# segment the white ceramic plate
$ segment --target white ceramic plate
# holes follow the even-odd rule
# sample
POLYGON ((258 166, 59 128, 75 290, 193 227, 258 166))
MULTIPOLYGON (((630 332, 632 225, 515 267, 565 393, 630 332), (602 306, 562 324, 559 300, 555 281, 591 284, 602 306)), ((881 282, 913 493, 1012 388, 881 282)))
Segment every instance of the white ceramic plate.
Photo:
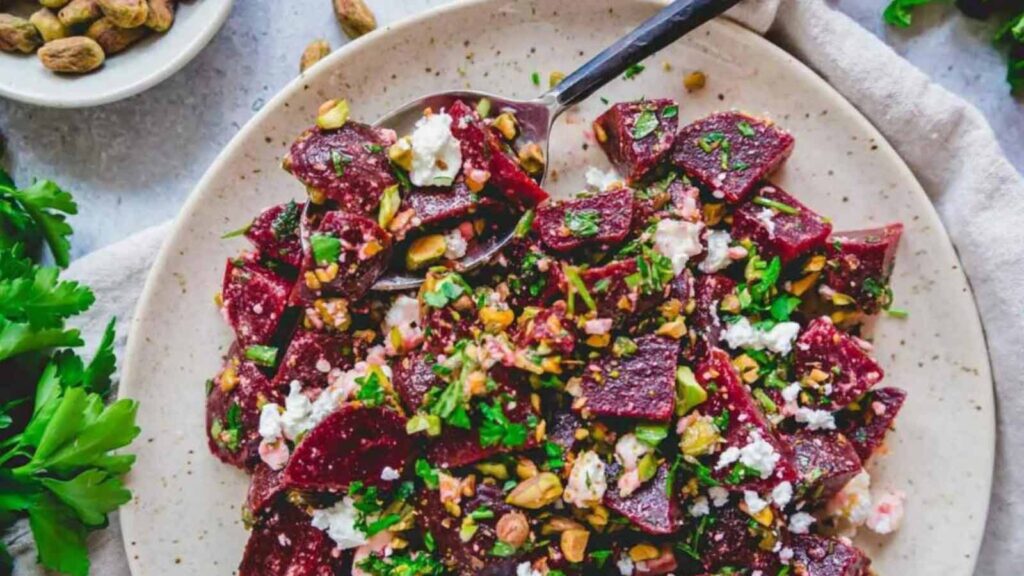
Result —
MULTIPOLYGON (((109 57, 100 70, 84 75, 58 75, 44 68, 36 55, 20 55, 0 53, 0 96, 36 105, 60 108, 77 108, 94 106, 117 101, 144 91, 172 75, 195 57, 221 27, 231 10, 234 0, 192 0, 179 3, 174 25, 165 34, 154 34, 119 54, 109 57)), ((12 12, 26 17, 39 8, 38 1, 16 0, 12 12)))
MULTIPOLYGON (((193 193, 151 275, 132 326, 121 394, 141 400, 139 458, 129 480, 136 497, 121 513, 127 553, 134 576, 231 573, 239 561, 246 537, 239 517, 248 479, 208 455, 204 430, 204 381, 216 373, 232 336, 211 300, 220 285, 225 259, 244 246, 241 240, 221 241, 220 234, 244 224, 262 207, 304 195, 302 186, 278 166, 291 140, 310 124, 320 102, 341 95, 353 104, 353 117, 370 120, 401 103, 427 92, 470 87, 524 97, 541 91, 529 79, 536 70, 544 79, 553 70, 569 71, 658 9, 655 0, 532 1, 471 0, 447 6, 351 43, 286 88, 234 138, 193 193)), ((889 442, 890 453, 873 468, 876 486, 905 489, 909 496, 904 526, 894 537, 861 540, 880 574, 971 575, 987 513, 994 452, 994 404, 986 348, 970 290, 951 245, 926 196, 902 161, 867 121, 821 79, 771 43, 729 22, 713 22, 648 61, 646 71, 631 81, 619 80, 598 93, 611 101, 668 95, 680 101, 683 122, 716 110, 735 107, 771 116, 797 136, 796 151, 776 180, 803 201, 834 219, 838 230, 902 221, 907 225, 893 281, 898 305, 911 311, 908 320, 881 318, 876 331, 876 353, 887 372, 887 384, 909 389, 909 399, 889 442), (696 68, 708 74, 707 88, 687 95, 680 80, 684 72, 696 68)), ((560 120, 550 154, 554 161, 550 187, 558 195, 582 189, 582 166, 607 164, 597 146, 584 147, 584 130, 604 105, 595 97, 560 120)))

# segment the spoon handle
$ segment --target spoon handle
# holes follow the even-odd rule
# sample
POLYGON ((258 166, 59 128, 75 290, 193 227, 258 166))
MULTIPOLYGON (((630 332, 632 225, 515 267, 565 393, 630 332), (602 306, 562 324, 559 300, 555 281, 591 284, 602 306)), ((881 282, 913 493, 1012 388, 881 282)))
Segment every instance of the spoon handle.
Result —
POLYGON ((541 99, 556 104, 555 113, 584 99, 637 63, 738 3, 739 0, 676 0, 628 34, 617 41, 565 78, 560 84, 541 99))

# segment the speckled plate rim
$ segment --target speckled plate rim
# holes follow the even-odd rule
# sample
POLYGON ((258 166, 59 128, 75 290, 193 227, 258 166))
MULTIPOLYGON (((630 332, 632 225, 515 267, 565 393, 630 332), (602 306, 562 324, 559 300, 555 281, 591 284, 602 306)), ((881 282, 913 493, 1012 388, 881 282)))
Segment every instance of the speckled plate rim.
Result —
MULTIPOLYGON (((183 48, 163 65, 152 68, 146 73, 126 83, 112 82, 110 87, 104 90, 86 95, 76 95, 73 83, 68 85, 68 89, 45 95, 24 92, 0 83, 0 96, 13 100, 43 107, 62 108, 84 108, 98 106, 122 100, 143 92, 167 79, 189 63, 212 39, 221 28, 231 12, 235 0, 204 0, 219 2, 216 11, 199 33, 181 42, 183 48)), ((95 74, 102 74, 104 70, 100 69, 95 74)), ((27 58, 36 58, 33 56, 16 56, 27 58)))
MULTIPOLYGON (((188 232, 186 223, 200 210, 211 191, 211 184, 238 147, 251 138, 258 137, 255 131, 264 119, 302 91, 311 77, 326 73, 345 60, 349 54, 392 31, 401 31, 460 10, 472 10, 487 4, 500 4, 503 0, 462 0, 437 7, 377 30, 344 46, 287 85, 237 133, 213 163, 185 202, 172 231, 160 252, 151 270, 132 321, 119 396, 133 397, 136 383, 145 372, 145 367, 135 362, 147 338, 134 331, 157 303, 155 295, 159 278, 168 274, 168 263, 177 247, 188 232)), ((995 398, 988 348, 973 292, 960 265, 954 273, 963 277, 966 292, 972 303, 967 325, 959 326, 958 338, 980 347, 977 369, 978 380, 988 384, 984 390, 979 390, 978 407, 989 411, 985 426, 977 431, 976 460, 987 464, 976 470, 984 487, 984 509, 968 521, 976 538, 971 547, 970 572, 950 576, 970 576, 977 561, 987 519, 994 470, 996 445, 995 398)), ((879 131, 856 108, 814 71, 772 42, 730 21, 719 19, 722 24, 757 39, 765 50, 792 62, 795 70, 837 104, 849 109, 859 127, 877 143, 879 153, 886 155, 898 169, 914 201, 922 207, 920 216, 927 220, 926 224, 936 229, 945 241, 934 247, 949 262, 960 263, 955 247, 929 198, 907 165, 879 131)), ((133 574, 139 574, 129 546, 133 536, 145 523, 145 519, 136 516, 132 508, 128 507, 121 512, 122 535, 133 574)), ((667 0, 630 0, 635 3, 656 6, 667 4, 667 0)))

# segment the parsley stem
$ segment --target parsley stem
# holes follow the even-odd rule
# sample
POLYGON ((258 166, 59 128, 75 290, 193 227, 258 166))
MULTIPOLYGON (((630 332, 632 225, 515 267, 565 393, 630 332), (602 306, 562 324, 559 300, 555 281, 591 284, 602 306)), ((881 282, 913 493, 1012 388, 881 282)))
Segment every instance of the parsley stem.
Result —
POLYGON ((787 204, 759 196, 753 198, 752 202, 755 204, 771 208, 776 210, 779 212, 790 215, 795 215, 799 213, 799 210, 787 204))

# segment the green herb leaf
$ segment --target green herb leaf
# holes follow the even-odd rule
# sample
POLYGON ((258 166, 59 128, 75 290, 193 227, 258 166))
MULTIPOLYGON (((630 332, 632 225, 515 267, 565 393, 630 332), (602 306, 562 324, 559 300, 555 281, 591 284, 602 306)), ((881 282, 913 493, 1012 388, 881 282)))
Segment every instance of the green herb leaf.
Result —
POLYGON ((934 2, 936 0, 892 0, 885 10, 883 15, 885 22, 890 25, 902 28, 908 28, 912 23, 912 10, 914 7, 934 2))
POLYGON ((312 251, 316 265, 323 266, 338 262, 341 252, 341 241, 337 237, 316 233, 311 235, 310 240, 312 251))
POLYGON ((367 374, 361 377, 356 378, 355 382, 359 387, 356 393, 356 399, 362 401, 366 406, 371 408, 384 405, 386 401, 386 396, 385 391, 381 384, 380 378, 376 370, 372 370, 367 374))
POLYGON ((244 354, 245 358, 257 364, 268 367, 275 367, 277 359, 278 348, 270 346, 258 345, 252 345, 245 348, 244 354))
POLYGON ((491 556, 502 557, 508 557, 513 555, 517 552, 517 548, 509 544, 499 540, 494 545, 490 552, 491 556))
POLYGON ((641 424, 636 426, 635 433, 638 439, 652 447, 657 447, 668 435, 668 428, 666 425, 648 424, 641 424))
POLYGON ((101 526, 105 524, 107 515, 131 499, 131 494, 123 485, 120 479, 113 477, 103 470, 91 469, 65 481, 48 478, 41 478, 40 483, 53 493, 57 498, 74 510, 83 523, 90 526, 101 526))
POLYGON ((673 118, 677 116, 679 109, 678 105, 673 104, 665 107, 661 113, 661 117, 665 119, 673 118))
POLYGON ((747 121, 741 121, 737 123, 736 127, 738 131, 743 137, 748 138, 752 138, 757 134, 753 128, 747 121))
POLYGON ((535 216, 535 211, 532 209, 528 209, 521 217, 516 226, 515 231, 516 237, 523 238, 527 236, 532 228, 535 216))
POLYGON ((624 79, 632 79, 640 74, 645 70, 645 66, 641 64, 637 63, 629 66, 626 70, 624 74, 624 79))
POLYGON ((299 206, 294 200, 290 200, 285 206, 283 210, 275 217, 271 224, 271 231, 276 238, 280 239, 295 236, 298 232, 300 217, 300 211, 299 206))
POLYGON ((427 487, 431 489, 437 489, 439 485, 439 474, 437 469, 433 468, 427 460, 419 457, 416 462, 414 467, 416 475, 422 479, 427 487))
POLYGON ((562 447, 554 442, 546 441, 544 445, 544 449, 547 460, 548 468, 551 470, 561 470, 565 465, 563 451, 562 447))
POLYGON ((767 207, 788 215, 794 215, 799 213, 798 209, 787 204, 766 198, 762 196, 755 196, 752 201, 755 204, 767 207))
POLYGON ((518 447, 525 444, 527 437, 527 429, 523 424, 512 423, 505 414, 499 401, 495 400, 491 406, 485 403, 480 404, 479 409, 483 418, 479 431, 479 437, 481 445, 486 448, 500 444, 507 447, 518 447))
POLYGON ((35 505, 28 510, 29 522, 38 550, 40 563, 47 568, 72 576, 88 576, 90 565, 86 540, 86 528, 78 519, 75 511, 49 494, 42 494, 35 505))
MULTIPOLYGON (((34 224, 34 232, 38 231, 47 243, 57 265, 64 269, 70 262, 70 244, 68 238, 72 233, 72 228, 66 223, 66 215, 77 215, 77 206, 70 193, 63 190, 54 182, 47 180, 39 180, 26 189, 17 190, 12 187, 0 186, 0 198, 8 197, 16 201, 18 207, 34 224)), ((25 223, 23 217, 20 222, 25 223)))
POLYGON ((658 127, 660 123, 658 118, 654 111, 646 109, 640 113, 635 122, 632 131, 633 140, 639 140, 653 133, 658 127))
POLYGON ((583 238, 592 237, 598 234, 600 230, 601 215, 598 211, 591 209, 574 210, 570 209, 564 213, 564 223, 572 235, 578 237, 583 238))

